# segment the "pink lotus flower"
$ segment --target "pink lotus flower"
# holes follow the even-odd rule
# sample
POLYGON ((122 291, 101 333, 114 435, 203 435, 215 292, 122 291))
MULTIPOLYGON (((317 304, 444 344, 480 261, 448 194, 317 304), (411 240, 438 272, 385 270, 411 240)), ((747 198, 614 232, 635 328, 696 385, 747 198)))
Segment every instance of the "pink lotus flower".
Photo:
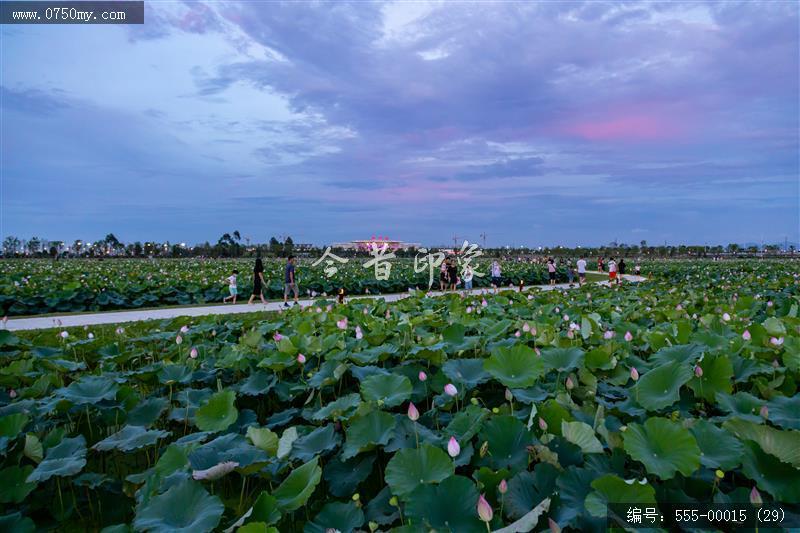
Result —
POLYGON ((570 376, 569 376, 566 378, 565 385, 568 390, 572 390, 574 387, 574 383, 570 376))
POLYGON ((356 326, 355 331, 355 335, 356 339, 360 339, 359 340, 363 338, 363 333, 360 327, 361 326, 356 326))
POLYGON ((755 506, 759 506, 763 504, 763 501, 759 491, 758 491, 756 487, 753 487, 750 493, 749 499, 750 499, 751 504, 755 506))
POLYGON ((444 391, 447 395, 452 396, 456 396, 458 392, 456 387, 451 383, 449 383, 444 387, 444 391))
POLYGON ((730 321, 731 318, 729 314, 726 312, 727 313, 723 313, 722 318, 723 321, 730 321))
POLYGON ((574 337, 574 333, 572 329, 571 329, 567 332, 567 336, 569 339, 573 339, 574 337))
POLYGON ((196 347, 192 347, 189 354, 190 358, 195 359, 198 357, 198 351, 196 347))
POLYGON ((299 353, 296 358, 297 362, 300 364, 305 364, 307 359, 306 358, 302 353, 299 353))
POLYGON ((391 315, 389 310, 387 310, 385 314, 385 319, 390 319, 391 315))
POLYGON ((336 324, 339 329, 343 330, 347 329, 347 326, 348 322, 346 316, 345 318, 338 320, 336 324))
POLYGON ((419 416, 419 414, 418 410, 412 402, 409 402, 409 405, 407 414, 409 419, 413 421, 414 421, 418 420, 419 416))
POLYGON ((469 314, 471 314, 473 310, 474 309, 470 306, 469 305, 466 309, 466 313, 469 314))
POLYGON ((94 339, 94 334, 90 332, 89 334, 88 332, 87 338, 91 340, 92 339, 94 339))
POLYGON ((514 335, 516 337, 520 337, 521 333, 519 330, 517 330, 514 335))
POLYGON ((760 408, 759 412, 760 416, 765 419, 768 419, 769 413, 768 406, 764 405, 760 408))
POLYGON ((604 339, 609 340, 613 338, 614 336, 614 332, 611 330, 606 330, 603 335, 604 339))
POLYGON ((427 380, 427 376, 425 372, 424 371, 420 371, 418 375, 418 377, 419 381, 423 382, 427 380))
POLYGON ((569 315, 565 314, 564 314, 562 318, 565 322, 569 321, 569 315))
POLYGON ((522 330, 527 333, 528 331, 529 333, 531 328, 527 322, 525 322, 522 327, 522 330))
POLYGON ((548 425, 546 421, 543 418, 539 417, 538 422, 539 427, 542 431, 546 431, 548 427, 548 425))
POLYGON ((273 338, 276 342, 280 342, 283 337, 279 332, 275 332, 273 336, 273 338))
POLYGON ((773 307, 773 305, 774 305, 772 301, 771 300, 767 302, 767 307, 773 307))
POLYGON ((457 457, 460 453, 460 446, 458 442, 455 438, 451 436, 450 440, 448 441, 447 450, 449 455, 453 458, 457 457))
POLYGON ((177 345, 178 345, 182 344, 183 340, 182 336, 180 335, 178 335, 175 341, 177 345))
POLYGON ((531 327, 530 333, 532 334, 530 335, 536 336, 537 334, 537 329, 535 327, 531 327))
POLYGON ((188 326, 185 325, 181 327, 180 330, 183 333, 187 333, 189 330, 188 326))
POLYGON ((770 343, 775 346, 780 346, 784 343, 784 339, 783 337, 777 338, 779 337, 773 337, 770 339, 770 343))
POLYGON ((9 396, 12 400, 13 399, 17 397, 17 393, 16 390, 12 389, 10 389, 9 392, 9 396))
POLYGON ((625 335, 624 336, 625 341, 630 342, 633 340, 633 336, 630 331, 626 331, 625 335))
POLYGON ((697 365, 694 368, 694 372, 695 376, 699 378, 703 376, 703 370, 701 366, 697 365))
POLYGON ((482 299, 481 305, 483 306, 481 307, 486 307, 488 306, 488 302, 484 299, 482 299))
POLYGON ((751 335, 749 331, 750 330, 745 330, 742 334, 742 339, 746 341, 750 341, 751 339, 751 335))
POLYGON ((65 330, 61 332, 60 335, 61 338, 64 339, 68 338, 69 334, 66 330, 65 330))
POLYGON ((677 304, 676 306, 676 310, 681 310, 683 309, 681 304, 677 304))
POLYGON ((504 494, 507 492, 508 488, 507 483, 505 479, 502 479, 498 486, 498 491, 500 494, 504 494))
POLYGON ((477 506, 477 511, 479 516, 481 520, 487 523, 491 522, 493 515, 493 511, 491 507, 485 498, 483 494, 481 494, 478 501, 477 506))
POLYGON ((541 352, 539 348, 537 347, 535 347, 534 350, 537 356, 541 356, 541 352))
POLYGON ((630 371, 630 375, 631 377, 634 381, 638 381, 639 377, 639 375, 638 370, 634 367, 632 367, 630 371))
POLYGON ((205 480, 212 481, 220 478, 229 473, 239 466, 239 462, 227 461, 218 464, 206 470, 194 470, 192 476, 194 480, 205 480))

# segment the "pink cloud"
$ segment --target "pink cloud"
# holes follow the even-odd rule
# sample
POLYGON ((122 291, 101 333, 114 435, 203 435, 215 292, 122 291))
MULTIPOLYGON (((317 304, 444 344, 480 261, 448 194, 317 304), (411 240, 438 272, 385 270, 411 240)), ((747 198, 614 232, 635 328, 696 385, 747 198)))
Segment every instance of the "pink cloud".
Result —
POLYGON ((606 113, 601 117, 584 119, 578 118, 562 122, 557 128, 562 133, 594 141, 642 141, 674 139, 683 136, 685 128, 674 119, 659 112, 622 109, 614 112, 606 113))

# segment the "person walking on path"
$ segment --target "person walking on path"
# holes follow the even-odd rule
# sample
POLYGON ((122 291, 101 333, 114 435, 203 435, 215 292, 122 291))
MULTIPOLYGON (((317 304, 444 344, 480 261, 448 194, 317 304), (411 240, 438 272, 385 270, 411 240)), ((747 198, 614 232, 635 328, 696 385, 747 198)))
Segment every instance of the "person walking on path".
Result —
POLYGON ((635 275, 639 276, 641 272, 641 267, 639 262, 637 259, 634 269, 635 275))
POLYGON ((292 290, 294 295, 294 305, 298 305, 298 287, 296 281, 296 277, 294 261, 295 257, 291 255, 287 258, 287 262, 285 267, 284 286, 284 307, 289 307, 288 298, 289 291, 292 290))
POLYGON ((549 281, 549 285, 555 285, 556 281, 556 267, 555 262, 552 258, 548 258, 547 264, 548 270, 549 281))
POLYGON ((491 265, 491 277, 492 285, 496 290, 500 286, 502 269, 498 261, 494 260, 491 265))
POLYGON ((603 272, 605 271, 604 257, 600 256, 597 262, 598 271, 603 272))
POLYGON ((231 300, 234 305, 236 302, 238 292, 237 289, 237 282, 238 270, 233 270, 232 275, 225 279, 227 280, 229 287, 229 296, 223 298, 223 303, 227 303, 228 300, 231 300))
POLYGON ((618 279, 618 283, 621 283, 626 272, 626 265, 624 259, 625 258, 621 258, 619 264, 617 265, 619 274, 618 279))
POLYGON ((579 286, 582 286, 586 281, 586 269, 587 261, 582 257, 580 257, 576 264, 577 268, 579 282, 579 286))
POLYGON ((568 260, 567 265, 567 274, 569 286, 572 287, 574 286, 573 283, 575 275, 575 271, 574 268, 570 262, 568 260))
POLYGON ((257 254, 254 269, 254 277, 252 293, 247 304, 252 304, 256 296, 260 297, 262 303, 266 304, 267 302, 263 294, 263 285, 267 285, 263 275, 264 269, 260 251, 257 254))
POLYGON ((612 283, 617 282, 615 283, 619 284, 619 280, 617 274, 617 265, 612 256, 608 261, 609 282, 612 283))

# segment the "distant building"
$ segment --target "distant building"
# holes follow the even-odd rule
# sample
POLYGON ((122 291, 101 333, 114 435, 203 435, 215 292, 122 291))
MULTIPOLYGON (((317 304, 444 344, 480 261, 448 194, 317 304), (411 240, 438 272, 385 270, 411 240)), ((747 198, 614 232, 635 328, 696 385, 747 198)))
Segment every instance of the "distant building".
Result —
POLYGON ((405 251, 418 249, 421 245, 418 243, 409 243, 402 241, 383 238, 374 239, 356 240, 345 242, 332 244, 331 247, 345 250, 360 251, 368 251, 373 247, 382 248, 385 244, 388 251, 395 251, 400 250, 405 251))

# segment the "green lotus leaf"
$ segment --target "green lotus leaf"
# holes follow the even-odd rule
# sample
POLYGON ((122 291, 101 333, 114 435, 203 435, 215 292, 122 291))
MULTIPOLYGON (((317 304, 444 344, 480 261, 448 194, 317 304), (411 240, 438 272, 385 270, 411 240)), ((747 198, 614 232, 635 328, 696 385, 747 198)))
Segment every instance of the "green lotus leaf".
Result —
POLYGON ((140 448, 153 445, 160 439, 167 437, 170 433, 169 431, 155 430, 147 430, 141 426, 126 425, 122 429, 99 442, 91 448, 98 451, 106 451, 116 449, 126 452, 140 448))
POLYGON ((769 412, 769 420, 776 425, 788 429, 800 430, 800 394, 794 394, 792 397, 780 396, 773 397, 767 405, 769 412))
POLYGON ((155 496, 138 508, 133 522, 136 529, 156 533, 166 533, 179 532, 192 533, 202 531, 211 531, 217 527, 224 511, 224 506, 218 497, 210 495, 200 484, 190 480, 185 480, 173 486, 162 494, 155 496))
POLYGON ((247 396, 258 396, 268 394, 277 381, 276 375, 260 370, 250 374, 246 380, 244 380, 238 388, 238 393, 247 396))
POLYGON ((0 437, 16 438, 23 430, 29 421, 29 417, 23 413, 15 413, 0 417, 0 437))
POLYGON ((562 421, 561 426, 561 433, 566 440, 580 447, 584 453, 603 453, 603 446, 597 438, 594 431, 591 426, 583 422, 572 422, 562 421))
POLYGON ((703 372, 701 377, 694 376, 687 384, 692 389, 696 396, 700 397, 710 402, 714 401, 718 393, 727 394, 732 391, 733 366, 729 358, 725 356, 706 356, 698 365, 702 368, 703 372))
POLYGON ((570 348, 548 348, 541 350, 541 358, 544 362, 545 366, 547 370, 556 370, 559 372, 567 372, 577 368, 582 364, 585 355, 584 351, 578 348, 572 347, 570 348))
MULTIPOLYGON (((277 522, 281 517, 281 513, 277 506, 277 500, 266 491, 262 491, 250 510, 245 520, 245 524, 254 523, 261 523, 267 526, 277 522)), ((242 531, 241 528, 236 531, 242 531)))
POLYGON ((353 393, 348 395, 340 397, 334 401, 329 403, 314 413, 311 418, 316 421, 328 419, 335 420, 347 420, 354 414, 361 403, 361 396, 357 393, 353 393))
POLYGON ((547 431, 555 435, 561 435, 562 421, 572 421, 572 417, 569 411, 556 401, 551 399, 540 405, 538 411, 538 416, 546 422, 548 427, 547 431))
POLYGON ((251 425, 247 430, 246 437, 257 447, 273 456, 277 454, 279 440, 278 435, 267 428, 259 428, 251 425))
POLYGON ((236 530, 237 533, 281 533, 278 529, 263 522, 249 522, 236 530))
POLYGON ((285 429, 278 442, 278 445, 276 453, 277 458, 282 459, 288 456, 291 452, 294 443, 299 437, 297 427, 293 426, 285 429))
POLYGON ((488 442, 488 449, 489 453, 485 458, 494 469, 507 468, 512 472, 514 472, 527 468, 528 454, 527 446, 533 444, 533 436, 521 421, 512 416, 495 416, 485 423, 479 437, 479 442, 488 442))
POLYGON ((331 460, 326 464, 323 470, 323 477, 331 494, 338 497, 349 497, 355 492, 359 484, 369 476, 372 471, 375 460, 375 455, 363 455, 344 461, 338 457, 331 460))
POLYGON ((484 369, 496 379, 508 388, 524 388, 532 386, 544 373, 544 363, 540 357, 536 355, 535 351, 527 346, 518 344, 510 348, 497 348, 489 358, 484 361, 484 369))
POLYGON ((104 400, 111 400, 115 398, 119 387, 115 382, 107 377, 88 375, 72 383, 66 388, 59 389, 56 393, 59 397, 67 400, 76 405, 89 405, 98 403, 104 400))
POLYGON ((480 384, 489 380, 491 376, 484 370, 484 359, 453 359, 446 361, 441 370, 453 383, 460 384, 468 388, 473 388, 480 384))
POLYGON ((235 406, 235 392, 228 390, 218 392, 214 394, 202 405, 197 410, 195 414, 195 425, 202 431, 222 431, 226 429, 237 420, 239 413, 235 406))
POLYGON ((42 444, 36 435, 30 433, 26 435, 23 453, 25 457, 29 458, 37 464, 41 462, 44 456, 44 449, 42 444))
POLYGON ((691 368, 681 363, 674 362, 656 368, 645 373, 631 390, 631 394, 641 406, 651 411, 663 409, 675 403, 679 398, 679 389, 691 379, 693 374, 691 368))
POLYGON ((733 395, 725 394, 717 394, 715 398, 717 406, 724 411, 728 412, 731 416, 755 422, 760 422, 763 420, 759 413, 761 408, 766 402, 746 392, 739 392, 733 395))
POLYGON ((504 498, 504 504, 505 514, 512 519, 519 519, 546 498, 552 494, 556 487, 556 482, 559 472, 554 466, 547 463, 540 463, 535 467, 533 472, 527 471, 520 472, 508 481, 508 491, 504 498))
POLYGON ((363 380, 361 384, 361 393, 365 400, 376 402, 385 407, 394 407, 408 400, 411 396, 413 389, 411 382, 407 377, 397 374, 388 374, 386 375, 372 375, 363 380))
POLYGON ((154 467, 143 472, 127 476, 126 480, 132 483, 142 483, 146 481, 152 476, 165 477, 177 471, 185 469, 189 463, 186 451, 177 444, 172 444, 167 447, 156 463, 154 467))
POLYGON ((475 405, 468 405, 466 408, 460 411, 452 418, 445 431, 446 436, 453 436, 460 442, 466 442, 472 439, 472 437, 480 431, 484 422, 490 414, 488 410, 475 405))
POLYGON ((425 524, 426 530, 481 533, 485 530, 485 526, 479 518, 477 511, 477 505, 479 494, 475 484, 466 477, 454 475, 446 478, 437 485, 425 484, 417 486, 408 496, 405 510, 408 517, 415 523, 425 524))
POLYGON ((29 493, 35 489, 37 485, 36 483, 27 481, 30 475, 34 470, 32 466, 10 466, 0 471, 0 479, 2 479, 2 483, 0 483, 0 503, 20 503, 27 497, 29 493))
POLYGON ((785 463, 789 463, 796 468, 800 468, 800 431, 790 430, 780 430, 764 425, 742 420, 735 419, 724 422, 723 427, 741 439, 754 441, 761 447, 763 451, 776 457, 785 463))
POLYGON ((365 414, 353 418, 346 430, 346 440, 342 455, 344 459, 348 459, 377 445, 386 445, 389 441, 396 424, 395 418, 390 414, 376 409, 365 414))
POLYGON ((654 363, 655 366, 665 365, 674 362, 682 364, 688 364, 696 360, 702 355, 706 348, 698 344, 682 344, 661 348, 649 358, 649 362, 654 363))
POLYGON ((127 414, 127 423, 131 425, 148 427, 153 424, 159 419, 161 415, 168 407, 168 399, 160 397, 153 397, 142 401, 127 414))
POLYGON ((80 472, 86 464, 86 455, 87 451, 85 438, 82 435, 74 438, 65 438, 57 445, 48 450, 43 460, 30 475, 27 480, 29 482, 42 482, 54 476, 65 477, 74 475, 80 472))
POLYGON ((341 436, 336 432, 333 424, 329 424, 315 429, 306 435, 299 438, 294 442, 290 456, 293 459, 297 459, 301 461, 308 461, 316 456, 332 450, 339 446, 341 442, 341 436))
POLYGON ((265 452, 249 444, 242 435, 228 433, 196 448, 188 455, 192 468, 196 470, 205 470, 224 462, 230 461, 238 463, 240 468, 270 460, 265 452))
POLYGON ((679 424, 664 418, 649 418, 643 425, 631 423, 623 434, 624 449, 631 457, 643 463, 649 473, 653 474, 663 479, 671 479, 677 471, 686 476, 690 475, 700 467, 700 449, 695 439, 690 432, 679 424))
POLYGON ((607 474, 592 481, 591 486, 594 490, 585 498, 585 508, 592 515, 596 517, 606 517, 606 511, 608 503, 626 503, 647 505, 656 503, 655 496, 655 491, 652 486, 647 483, 642 483, 638 480, 625 480, 613 474, 607 474))
POLYGON ((695 437, 701 452, 700 460, 702 465, 708 468, 727 470, 733 469, 740 464, 743 451, 742 443, 727 431, 706 420, 697 420, 690 430, 695 437))
POLYGON ((780 337, 786 335, 786 328, 783 322, 779 318, 775 317, 770 317, 765 320, 762 324, 767 333, 771 336, 780 337))
POLYGON ((399 497, 404 499, 420 485, 439 483, 454 473, 454 465, 447 453, 440 448, 423 443, 419 448, 405 448, 398 451, 390 460, 385 470, 385 480, 391 489, 392 493, 399 497))
POLYGON ((756 482, 758 487, 772 495, 777 502, 800 502, 800 471, 788 464, 781 461, 771 454, 765 453, 757 443, 748 440, 744 444, 744 454, 742 458, 742 470, 747 477, 756 482))
POLYGON ((20 342, 18 338, 12 333, 6 329, 2 329, 0 332, 0 346, 17 346, 20 342))
POLYGON ((0 531, 6 531, 16 533, 34 533, 36 530, 36 525, 29 517, 23 516, 20 512, 16 512, 1 516, 0 517, 0 531))
POLYGON ((303 506, 308 500, 321 479, 322 470, 318 465, 318 459, 315 458, 292 471, 289 475, 278 487, 273 493, 279 509, 284 512, 291 512, 303 506))
POLYGON ((573 520, 584 515, 583 510, 583 505, 586 498, 592 491, 591 482, 599 476, 599 474, 586 468, 579 468, 572 466, 566 469, 557 479, 556 484, 560 500, 562 504, 559 508, 557 520, 562 527, 569 524, 573 524, 573 520))
POLYGON ((192 381, 193 371, 189 367, 179 364, 165 364, 160 369, 157 375, 160 383, 167 384, 173 384, 177 383, 186 384, 192 381))
POLYGON ((350 533, 360 528, 364 522, 364 512, 353 502, 346 503, 336 502, 332 502, 326 504, 317 515, 312 522, 307 523, 304 528, 304 533, 326 533, 332 530, 339 531, 342 533, 350 533))

